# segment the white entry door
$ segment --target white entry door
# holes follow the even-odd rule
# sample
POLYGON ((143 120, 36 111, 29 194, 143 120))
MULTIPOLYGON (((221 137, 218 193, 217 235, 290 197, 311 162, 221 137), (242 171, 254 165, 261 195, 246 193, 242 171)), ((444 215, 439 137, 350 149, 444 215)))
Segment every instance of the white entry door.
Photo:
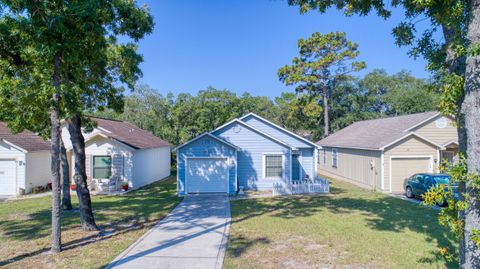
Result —
POLYGON ((228 164, 226 158, 190 158, 187 160, 186 183, 187 193, 228 193, 228 164))
POLYGON ((15 195, 16 193, 16 164, 15 160, 7 159, 0 159, 0 195, 15 195))

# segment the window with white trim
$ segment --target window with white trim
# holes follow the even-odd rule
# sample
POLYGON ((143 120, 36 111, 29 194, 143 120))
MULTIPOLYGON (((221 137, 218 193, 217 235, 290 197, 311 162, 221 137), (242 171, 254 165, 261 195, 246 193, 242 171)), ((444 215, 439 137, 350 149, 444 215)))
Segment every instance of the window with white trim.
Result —
POLYGON ((332 149, 332 165, 333 167, 337 167, 338 165, 338 154, 337 149, 332 149))
POLYGON ((283 159, 282 155, 275 155, 271 154, 269 155, 265 155, 265 177, 268 178, 281 178, 283 175, 283 159))
POLYGON ((111 156, 93 156, 93 178, 102 179, 107 179, 111 177, 112 160, 111 156))
POLYGON ((323 164, 326 165, 327 163, 327 151, 324 147, 323 152, 323 164))

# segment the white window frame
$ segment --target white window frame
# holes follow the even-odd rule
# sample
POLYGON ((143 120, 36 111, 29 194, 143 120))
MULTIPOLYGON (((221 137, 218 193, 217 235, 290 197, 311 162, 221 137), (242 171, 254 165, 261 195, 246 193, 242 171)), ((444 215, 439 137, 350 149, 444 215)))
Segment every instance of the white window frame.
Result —
POLYGON ((323 165, 326 165, 327 163, 327 151, 325 148, 321 151, 323 151, 323 165))
POLYGON ((337 168, 338 168, 338 149, 334 148, 332 148, 332 167, 337 168))
POLYGON ((262 156, 263 162, 262 161, 263 178, 266 179, 281 179, 285 178, 286 166, 285 159, 285 154, 281 152, 270 152, 266 153, 263 153, 263 158, 262 156), (278 155, 282 157, 282 177, 267 177, 266 174, 266 156, 271 156, 273 155, 278 156, 278 155))
POLYGON ((103 178, 95 177, 95 158, 100 157, 106 157, 110 158, 110 177, 114 176, 113 175, 114 164, 113 161, 113 157, 112 155, 104 154, 100 154, 96 155, 92 155, 91 160, 91 166, 92 174, 91 172, 92 178, 93 179, 97 179, 101 180, 108 179, 110 178, 103 178))

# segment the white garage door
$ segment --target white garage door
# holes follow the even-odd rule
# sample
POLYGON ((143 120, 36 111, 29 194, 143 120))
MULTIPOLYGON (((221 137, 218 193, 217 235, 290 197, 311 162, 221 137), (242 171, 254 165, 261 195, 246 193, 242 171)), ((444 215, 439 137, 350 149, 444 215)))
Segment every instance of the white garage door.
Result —
POLYGON ((228 166, 226 158, 189 158, 187 162, 186 181, 187 193, 224 193, 228 192, 228 166))
POLYGON ((419 173, 428 173, 432 172, 431 157, 413 157, 411 158, 392 158, 392 187, 391 189, 393 193, 404 193, 404 181, 408 178, 414 174, 419 173))
POLYGON ((15 160, 10 160, 0 159, 0 195, 15 195, 16 193, 16 164, 15 160))

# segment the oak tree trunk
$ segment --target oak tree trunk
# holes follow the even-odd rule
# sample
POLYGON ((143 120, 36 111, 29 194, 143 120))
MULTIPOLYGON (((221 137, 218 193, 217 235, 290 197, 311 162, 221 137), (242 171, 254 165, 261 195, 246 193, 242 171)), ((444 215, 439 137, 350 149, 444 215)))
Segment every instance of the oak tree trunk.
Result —
MULTIPOLYGON (((461 77, 465 76, 466 56, 459 56, 455 51, 455 41, 460 38, 461 29, 461 25, 442 25, 443 34, 446 44, 446 61, 448 65, 448 69, 451 74, 455 74, 461 77)), ((467 148, 467 135, 465 125, 465 118, 461 111, 462 104, 465 96, 463 94, 456 100, 457 108, 455 115, 457 126, 457 131, 459 146, 459 153, 461 153, 465 156, 467 148)), ((464 235, 462 234, 459 241, 459 258, 460 264, 465 264, 465 244, 464 235)), ((457 190, 459 194, 459 200, 464 201, 464 194, 466 190, 465 182, 459 180, 457 190)), ((459 209, 458 216, 458 220, 464 220, 464 211, 459 209)))
POLYGON ((69 165, 66 152, 66 148, 65 147, 62 139, 60 139, 60 158, 61 162, 62 180, 62 209, 65 210, 72 210, 71 196, 70 191, 70 176, 69 165))
MULTIPOLYGON (((478 175, 480 166, 480 55, 468 55, 466 61, 465 84, 464 86, 465 96, 462 106, 462 112, 465 116, 465 122, 467 137, 467 164, 468 172, 478 175)), ((480 202, 478 199, 478 189, 474 187, 471 180, 466 183, 466 191, 470 198, 468 198, 468 206, 465 212, 465 230, 464 234, 465 246, 464 261, 459 265, 463 268, 480 268, 480 250, 472 239, 473 231, 480 229, 480 202)), ((467 35, 467 40, 469 47, 480 46, 480 0, 470 0, 469 17, 467 35)))
POLYGON ((60 84, 61 54, 57 52, 54 59, 54 69, 53 80, 54 92, 52 96, 52 104, 49 110, 51 129, 51 163, 52 185, 52 213, 51 217, 52 231, 52 239, 51 252, 56 253, 61 252, 61 227, 60 220, 61 216, 60 203, 60 139, 60 126, 59 109, 58 105, 60 100, 60 84))
POLYGON ((328 99, 328 90, 325 90, 323 95, 323 99, 324 117, 324 137, 327 137, 329 134, 329 118, 328 99))
POLYGON ((86 158, 85 151, 85 143, 81 128, 81 118, 79 114, 77 114, 72 117, 68 123, 68 129, 71 140, 75 162, 74 161, 75 172, 74 177, 76 185, 76 191, 79 202, 80 217, 82 229, 86 231, 90 231, 99 230, 95 222, 92 209, 90 194, 87 183, 86 166, 85 162, 86 158))

